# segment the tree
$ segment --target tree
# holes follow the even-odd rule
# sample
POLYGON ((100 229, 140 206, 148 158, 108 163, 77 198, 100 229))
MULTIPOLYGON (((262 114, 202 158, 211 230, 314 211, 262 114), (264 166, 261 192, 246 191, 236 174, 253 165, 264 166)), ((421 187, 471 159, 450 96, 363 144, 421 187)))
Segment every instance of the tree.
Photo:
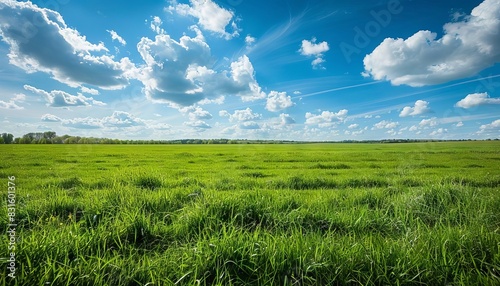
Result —
POLYGON ((50 140, 56 137, 56 135, 57 137, 56 132, 50 131, 45 132, 43 133, 43 137, 48 140, 50 140))
POLYGON ((63 143, 68 144, 77 144, 80 139, 81 138, 75 137, 69 137, 63 141, 65 142, 63 143))
POLYGON ((8 133, 2 133, 1 137, 2 137, 4 144, 12 144, 14 141, 14 136, 12 134, 8 133))
POLYGON ((19 144, 31 144, 32 140, 27 136, 23 136, 23 137, 19 139, 19 144))
POLYGON ((51 140, 52 143, 57 144, 62 144, 64 139, 63 138, 63 137, 62 137, 59 136, 55 137, 52 139, 51 140))

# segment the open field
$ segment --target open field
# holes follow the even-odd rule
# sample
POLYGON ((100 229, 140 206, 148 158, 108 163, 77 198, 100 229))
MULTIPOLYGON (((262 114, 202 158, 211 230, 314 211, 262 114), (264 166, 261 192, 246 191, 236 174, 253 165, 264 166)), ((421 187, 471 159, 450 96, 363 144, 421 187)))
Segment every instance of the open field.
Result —
POLYGON ((7 198, 8 178, 15 175, 16 279, 8 277, 9 238, 5 234, 0 245, 1 269, 0 285, 213 285, 424 285, 500 285, 500 142, 477 142, 381 144, 225 145, 1 145, 0 179, 3 189, 1 193, 0 227, 3 234, 8 230, 7 198))

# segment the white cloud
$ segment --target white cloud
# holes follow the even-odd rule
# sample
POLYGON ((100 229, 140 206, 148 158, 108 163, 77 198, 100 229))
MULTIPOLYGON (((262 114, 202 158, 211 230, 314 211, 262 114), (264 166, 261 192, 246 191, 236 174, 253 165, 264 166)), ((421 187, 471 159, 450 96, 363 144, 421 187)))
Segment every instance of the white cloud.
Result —
POLYGON ((440 128, 434 131, 429 134, 431 136, 443 135, 443 134, 448 132, 448 130, 443 128, 440 128))
POLYGON ((79 129, 89 129, 112 128, 110 129, 119 128, 126 128, 139 126, 143 126, 147 123, 143 120, 138 118, 127 112, 121 111, 116 111, 110 116, 104 117, 100 119, 88 117, 84 118, 76 118, 72 119, 62 120, 62 125, 66 127, 74 128, 79 129))
POLYGON ((183 123, 186 124, 184 125, 200 130, 213 128, 210 125, 205 122, 201 120, 197 120, 195 121, 191 121, 183 123))
POLYGON ((356 136, 361 135, 363 134, 365 130, 359 130, 355 131, 352 131, 351 134, 352 136, 356 136))
POLYGON ((288 114, 281 113, 279 117, 280 121, 280 125, 284 126, 287 125, 295 124, 297 122, 288 114))
POLYGON ((473 9, 470 15, 457 22, 451 22, 444 25, 444 35, 438 39, 437 34, 426 30, 421 30, 405 40, 401 39, 386 38, 373 52, 364 58, 365 75, 370 75, 376 80, 387 80, 396 85, 423 86, 443 83, 462 78, 472 76, 500 61, 500 38, 497 33, 500 29, 500 0, 486 0, 473 9))
POLYGON ((239 95, 244 102, 264 98, 266 95, 256 81, 253 66, 246 55, 231 63, 231 71, 215 71, 209 67, 213 61, 209 46, 199 34, 193 38, 183 35, 178 42, 166 34, 158 34, 154 41, 148 38, 142 38, 138 45, 138 50, 146 64, 140 78, 145 87, 145 93, 147 98, 155 102, 167 103, 174 107, 179 108, 216 99, 230 95, 239 95))
POLYGON ((253 66, 248 57, 245 54, 236 61, 231 63, 231 72, 232 78, 236 84, 239 89, 238 94, 242 99, 244 101, 252 101, 265 98, 266 94, 263 92, 255 79, 255 72, 253 66))
POLYGON ((5 101, 0 100, 0 109, 6 109, 21 110, 25 108, 16 104, 25 100, 25 95, 20 93, 21 94, 17 94, 7 102, 5 101))
POLYGON ((419 115, 425 114, 430 112, 430 108, 428 107, 429 103, 429 102, 421 100, 417 100, 414 105, 413 107, 408 106, 404 107, 399 116, 402 117, 414 116, 419 115))
POLYGON ((81 92, 84 93, 90 94, 93 95, 99 95, 99 91, 95 89, 84 87, 86 86, 81 86, 81 92))
POLYGON ((455 126, 457 127, 461 127, 464 126, 463 122, 462 121, 458 122, 455 126))
POLYGON ((497 132, 497 136, 499 131, 500 133, 500 119, 498 119, 489 124, 481 125, 480 128, 480 130, 476 133, 492 132, 490 131, 497 132))
POLYGON ((221 110, 218 114, 222 117, 229 117, 229 121, 232 122, 240 122, 249 121, 262 118, 262 115, 257 113, 253 113, 252 109, 248 108, 247 108, 243 110, 235 110, 233 114, 231 114, 225 110, 221 110))
POLYGON ((400 124, 397 122, 395 122, 383 120, 373 125, 375 127, 371 129, 373 130, 376 129, 391 129, 395 128, 400 124))
POLYGON ((9 47, 9 63, 23 69, 28 73, 41 72, 51 74, 54 79, 74 87, 84 84, 88 84, 107 89, 116 89, 125 87, 128 83, 129 74, 133 65, 128 58, 123 58, 119 61, 115 61, 112 56, 104 55, 108 50, 103 43, 93 44, 87 41, 85 36, 80 35, 78 31, 68 27, 59 13, 50 9, 40 8, 30 2, 8 1, 2 1, 0 8, 0 34, 3 40, 9 47))
POLYGON ((152 21, 150 23, 150 29, 158 34, 164 34, 165 32, 165 31, 161 26, 163 23, 159 16, 154 16, 152 21))
POLYGON ((329 50, 329 46, 327 42, 325 41, 318 43, 316 43, 317 39, 313 37, 311 41, 305 40, 302 41, 301 47, 299 50, 300 53, 305 56, 313 56, 316 58, 312 61, 311 65, 312 63, 313 68, 322 68, 321 64, 325 62, 323 58, 323 53, 327 52, 329 50))
POLYGON ((271 91, 268 95, 266 106, 266 110, 273 112, 277 112, 288 108, 293 106, 294 104, 292 101, 290 96, 288 96, 286 92, 283 92, 271 91))
POLYGON ((438 118, 434 117, 429 119, 424 119, 419 123, 419 127, 433 127, 437 125, 438 125, 437 119, 438 118))
POLYGON ((307 125, 317 125, 321 128, 326 127, 330 127, 337 123, 342 122, 344 121, 347 116, 348 112, 348 110, 344 109, 337 112, 338 113, 328 111, 324 111, 320 114, 319 115, 308 112, 305 115, 306 120, 305 123, 307 125))
POLYGON ((156 130, 168 130, 172 128, 172 126, 168 124, 164 123, 152 123, 154 124, 149 124, 148 127, 149 128, 156 130))
POLYGON ((500 104, 500 98, 490 98, 487 92, 484 93, 475 93, 467 95, 467 96, 455 104, 455 106, 467 109, 470 108, 482 105, 495 104, 500 104))
POLYGON ((111 36, 112 40, 117 40, 118 42, 124 46, 127 44, 125 40, 113 30, 107 30, 107 32, 109 32, 111 36))
POLYGON ((219 116, 222 117, 230 117, 230 113, 229 112, 225 110, 221 110, 220 112, 219 110, 219 116))
POLYGON ((102 120, 103 125, 109 127, 125 127, 140 126, 145 125, 145 124, 144 120, 138 118, 127 112, 121 111, 115 111, 112 115, 108 117, 104 117, 102 120))
POLYGON ((44 114, 43 116, 42 114, 41 120, 47 122, 61 122, 62 120, 62 119, 54 115, 50 114, 44 114))
POLYGON ((329 50, 329 47, 327 42, 326 41, 316 44, 316 38, 313 38, 312 41, 304 40, 302 42, 301 49, 299 50, 302 55, 309 56, 319 56, 323 54, 325 52, 329 50))
POLYGON ((260 129, 260 128, 259 124, 253 121, 247 121, 243 122, 238 125, 239 129, 249 129, 251 130, 260 129))
POLYGON ((61 121, 63 126, 77 129, 98 129, 103 128, 103 126, 101 120, 94 118, 87 117, 85 118, 77 118, 65 120, 61 121))
POLYGON ((254 42, 255 44, 256 38, 252 37, 251 35, 247 35, 245 38, 245 43, 249 46, 253 44, 254 42))
POLYGON ((318 58, 314 59, 311 63, 311 64, 315 70, 316 69, 319 68, 323 69, 325 68, 320 65, 325 62, 327 62, 322 58, 318 58))
POLYGON ((207 120, 212 119, 213 116, 207 111, 199 107, 195 107, 194 111, 189 112, 189 119, 192 121, 207 120))
POLYGON ((233 19, 234 13, 221 7, 216 3, 211 0, 190 0, 190 4, 181 4, 175 3, 167 8, 170 11, 174 11, 183 16, 192 16, 198 19, 198 24, 205 30, 213 32, 226 39, 230 39, 239 35, 239 29, 233 19), (229 25, 231 26, 232 32, 227 32, 225 28, 229 25))
POLYGON ((477 133, 491 132, 492 131, 496 132, 500 131, 500 119, 498 119, 488 124, 481 125, 481 127, 479 127, 479 131, 477 133))
POLYGON ((220 96, 214 99, 210 99, 206 98, 198 102, 199 105, 206 105, 211 104, 222 105, 225 101, 225 96, 220 96))
POLYGON ((388 134, 392 136, 394 136, 398 134, 398 132, 393 129, 389 129, 391 130, 386 131, 386 134, 388 134))
POLYGON ((91 97, 86 97, 80 93, 77 95, 72 95, 63 91, 57 90, 53 90, 49 92, 39 89, 29 85, 24 85, 24 89, 43 96, 46 101, 48 106, 55 107, 80 106, 101 105, 99 106, 107 105, 100 101, 95 100, 91 97))
POLYGON ((354 129, 359 127, 359 124, 352 124, 348 126, 348 129, 354 129))

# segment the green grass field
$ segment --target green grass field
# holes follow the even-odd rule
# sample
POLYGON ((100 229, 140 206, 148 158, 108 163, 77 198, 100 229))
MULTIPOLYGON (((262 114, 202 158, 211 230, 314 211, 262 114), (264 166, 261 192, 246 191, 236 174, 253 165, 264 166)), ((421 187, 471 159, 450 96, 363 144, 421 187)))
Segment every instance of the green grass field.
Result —
POLYGON ((500 142, 476 142, 383 144, 216 145, 0 145, 1 160, 0 165, 1 194, 0 227, 2 231, 0 285, 320 285, 500 285, 500 142), (9 275, 9 249, 7 200, 9 176, 15 176, 16 268, 14 280, 9 275))

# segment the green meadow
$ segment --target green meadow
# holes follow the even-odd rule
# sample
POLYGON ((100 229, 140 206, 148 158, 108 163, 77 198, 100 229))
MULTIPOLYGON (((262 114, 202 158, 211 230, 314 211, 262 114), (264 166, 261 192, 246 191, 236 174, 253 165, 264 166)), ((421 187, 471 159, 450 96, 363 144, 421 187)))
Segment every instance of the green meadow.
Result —
POLYGON ((500 285, 500 141, 442 142, 391 144, 178 145, 0 145, 0 169, 1 190, 0 227, 3 234, 0 246, 0 285, 500 285), (15 250, 9 249, 8 181, 15 185, 15 250), (15 278, 10 277, 9 260, 13 251, 15 255, 15 278))

